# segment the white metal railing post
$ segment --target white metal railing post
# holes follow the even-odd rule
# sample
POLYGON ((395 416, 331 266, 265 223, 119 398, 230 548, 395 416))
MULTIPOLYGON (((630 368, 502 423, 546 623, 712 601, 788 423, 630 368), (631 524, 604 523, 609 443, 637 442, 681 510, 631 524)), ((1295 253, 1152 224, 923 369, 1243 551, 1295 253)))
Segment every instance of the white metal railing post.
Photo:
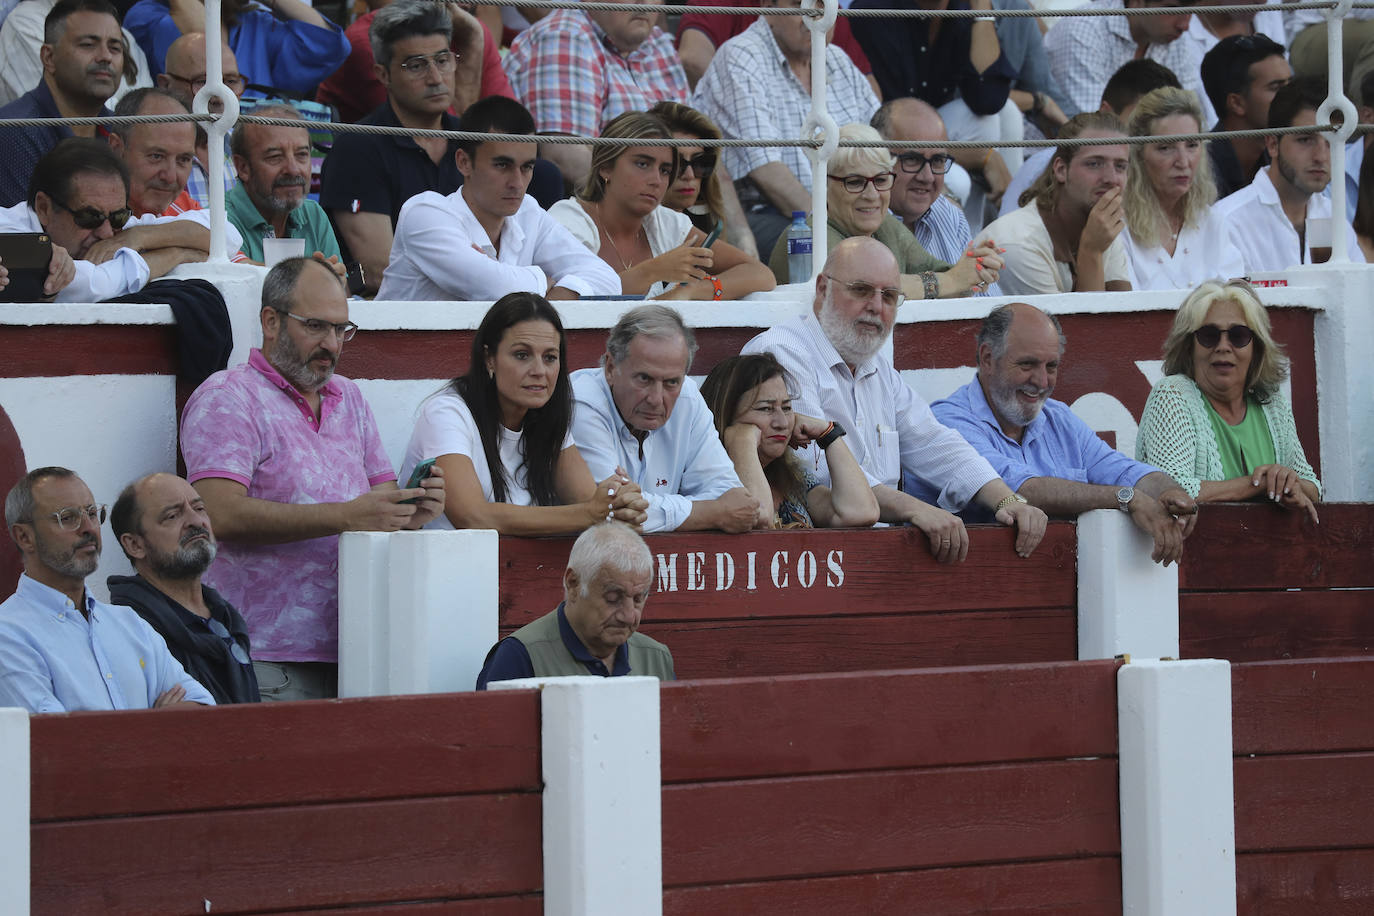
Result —
POLYGON ((1315 118, 1318 124, 1332 123, 1332 113, 1339 111, 1342 115, 1342 125, 1331 135, 1331 180, 1330 189, 1332 206, 1330 262, 1349 262, 1348 234, 1343 228, 1346 223, 1345 146, 1357 123, 1357 111, 1344 93, 1343 64, 1343 19, 1351 10, 1353 0, 1339 0, 1334 8, 1327 10, 1328 95, 1319 108, 1315 118))
POLYGON ((227 262, 226 243, 226 216, 224 182, 224 140, 239 116, 238 98, 223 83, 223 59, 222 48, 225 42, 221 18, 221 0, 205 0, 206 83, 193 99, 193 112, 203 114, 208 112, 210 98, 218 98, 224 108, 216 120, 204 124, 208 139, 207 144, 208 196, 211 238, 208 262, 227 262))
POLYGON ((0 708, 0 911, 8 916, 28 916, 31 904, 30 843, 30 810, 31 794, 29 713, 23 708, 0 708))
POLYGON ((820 5, 825 12, 818 18, 808 17, 805 21, 811 32, 811 110, 802 127, 802 139, 820 138, 824 142, 820 148, 806 150, 812 166, 812 280, 823 268, 828 252, 828 234, 827 179, 829 158, 835 153, 838 141, 838 126, 828 113, 826 97, 827 87, 827 33, 835 24, 838 8, 836 0, 803 0, 803 9, 811 9, 820 5))

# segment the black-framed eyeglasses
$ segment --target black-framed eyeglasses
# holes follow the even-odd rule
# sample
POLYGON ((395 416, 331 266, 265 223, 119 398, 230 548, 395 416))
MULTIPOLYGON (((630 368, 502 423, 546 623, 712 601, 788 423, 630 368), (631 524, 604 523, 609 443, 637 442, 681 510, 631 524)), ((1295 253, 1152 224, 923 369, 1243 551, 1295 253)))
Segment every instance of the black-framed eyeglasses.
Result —
POLYGON ((235 661, 244 666, 251 664, 251 660, 246 650, 233 637, 229 630, 217 619, 211 617, 205 621, 206 626, 213 634, 226 642, 229 651, 235 661))
POLYGON ((900 289, 893 287, 879 287, 864 281, 845 281, 830 275, 824 275, 828 279, 845 287, 849 294, 862 301, 870 301, 874 295, 880 293, 884 306, 895 309, 906 301, 906 296, 900 289))
POLYGON ((945 174, 953 161, 953 157, 947 154, 935 154, 928 157, 916 152, 906 152, 898 155, 897 160, 898 167, 905 173, 918 174, 928 165, 934 175, 945 174))
MULTIPOLYGON (((238 73, 228 73, 221 78, 224 85, 237 95, 241 95, 248 85, 248 78, 238 73)), ((208 83, 205 75, 190 78, 175 74, 168 71, 164 71, 169 78, 187 83, 192 89, 195 94, 208 83)))
POLYGON ((307 333, 314 337, 323 338, 332 331, 342 341, 346 342, 352 339, 358 330, 358 326, 352 322, 334 323, 314 318, 308 318, 280 309, 275 310, 297 321, 303 325, 307 333))
POLYGON ((1206 349, 1213 349, 1218 345, 1224 332, 1233 348, 1241 349, 1251 344, 1254 337, 1253 331, 1245 325, 1234 325, 1224 330, 1214 325, 1203 325, 1193 332, 1196 342, 1206 349))
POLYGON ((830 180, 841 182, 847 192, 857 195, 863 193, 870 182, 876 191, 880 192, 888 190, 893 186, 895 179, 895 174, 891 172, 885 172, 874 176, 868 177, 857 175, 841 176, 829 175, 830 180))
POLYGON ((460 55, 446 49, 431 56, 419 55, 411 56, 400 62, 399 66, 406 73, 412 76, 418 76, 426 73, 432 65, 438 73, 445 74, 454 71, 460 55))
POLYGON ((74 223, 80 228, 86 230, 94 230, 100 228, 107 220, 113 231, 120 231, 126 224, 132 215, 132 210, 126 206, 117 210, 106 212, 90 206, 73 209, 55 197, 51 197, 53 204, 62 210, 71 214, 74 223))
POLYGON ((682 157, 679 161, 677 176, 678 180, 684 178, 690 167, 696 178, 704 180, 711 175, 717 163, 717 157, 708 153, 702 153, 690 158, 682 157))
POLYGON ((83 520, 88 520, 98 527, 104 523, 107 515, 107 506, 102 504, 83 507, 65 507, 49 515, 58 525, 62 530, 75 531, 81 527, 83 520))

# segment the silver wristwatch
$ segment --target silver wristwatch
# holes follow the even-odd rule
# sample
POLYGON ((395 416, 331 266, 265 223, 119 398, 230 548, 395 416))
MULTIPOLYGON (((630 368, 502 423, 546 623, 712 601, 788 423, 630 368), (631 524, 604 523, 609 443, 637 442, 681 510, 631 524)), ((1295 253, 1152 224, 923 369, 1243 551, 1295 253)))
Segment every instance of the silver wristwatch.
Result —
POLYGON ((1134 497, 1135 491, 1133 487, 1128 486, 1119 488, 1116 493, 1117 505, 1120 510, 1129 514, 1130 512, 1130 504, 1134 497))

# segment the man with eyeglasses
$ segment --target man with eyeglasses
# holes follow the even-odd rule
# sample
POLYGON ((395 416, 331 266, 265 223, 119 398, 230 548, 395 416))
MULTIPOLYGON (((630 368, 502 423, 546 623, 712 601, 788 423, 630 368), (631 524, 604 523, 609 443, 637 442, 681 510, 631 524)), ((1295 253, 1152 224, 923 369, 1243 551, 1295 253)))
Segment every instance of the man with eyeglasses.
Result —
MULTIPOLYGON (((937 420, 961 434, 992 466, 1007 484, 1049 515, 1073 517, 1092 509, 1120 509, 1153 541, 1152 560, 1166 566, 1181 559, 1183 543, 1196 524, 1197 504, 1175 480, 1159 469, 1137 461, 1108 446, 1068 405, 1052 398, 1066 342, 1058 319, 1026 303, 1013 303, 995 308, 981 325, 976 342, 976 378, 930 406, 937 420)), ((913 496, 932 502, 936 491, 918 481, 910 481, 913 496)), ((964 513, 969 521, 988 521, 988 514, 975 509, 964 513)))
POLYGON ((247 620, 254 645, 256 676, 264 700, 321 699, 337 694, 338 628, 338 536, 341 532, 416 530, 437 516, 445 504, 442 472, 437 468, 415 489, 398 489, 394 469, 382 445, 375 418, 355 383, 333 373, 345 343, 355 332, 342 283, 328 266, 316 259, 290 258, 278 263, 264 279, 260 317, 264 346, 252 350, 247 363, 214 374, 194 392, 183 411, 180 439, 188 479, 202 498, 220 540, 219 556, 205 578, 247 620))
MULTIPOLYGON (((190 110, 195 95, 206 83, 206 56, 205 35, 201 32, 188 32, 180 37, 168 48, 164 71, 156 76, 156 84, 178 98, 190 110)), ((196 124, 196 153, 187 182, 187 193, 203 208, 209 207, 208 172, 209 155, 208 135, 203 126, 196 124)), ((246 90, 247 79, 240 71, 234 52, 226 44, 221 47, 222 82, 240 99, 246 90)), ((237 176, 229 146, 232 132, 226 138, 222 152, 225 162, 223 181, 226 193, 236 184, 237 176)), ((216 114, 223 108, 217 98, 209 102, 209 110, 216 114)))
MULTIPOLYGON (((884 522, 913 525, 926 534, 933 556, 941 563, 963 562, 969 546, 967 531, 955 512, 975 504, 989 511, 997 523, 1017 528, 1015 550, 1020 557, 1029 557, 1045 534, 1046 514, 1015 493, 959 434, 938 422, 927 404, 906 385, 881 350, 891 334, 898 307, 904 302, 896 258, 886 246, 870 237, 851 237, 837 244, 817 278, 812 314, 793 318, 751 339, 743 349, 744 354, 770 352, 786 367, 795 384, 793 407, 801 415, 831 417, 847 436, 850 449, 868 477, 884 522), (899 490, 904 475, 922 482, 936 494, 934 505, 899 490)), ((813 445, 801 457, 822 483, 830 483, 824 452, 813 445)))
POLYGON ((111 603, 133 608, 166 642, 169 651, 190 675, 209 691, 217 704, 255 703, 261 700, 251 658, 248 628, 238 610, 200 579, 216 557, 217 545, 203 499, 187 481, 170 473, 153 473, 135 481, 122 489, 110 513, 111 528, 135 572, 134 576, 111 575, 107 578, 111 603))
POLYGON ((185 704, 215 705, 209 692, 185 672, 156 631, 129 608, 97 601, 88 591, 84 582, 98 567, 105 507, 96 503, 87 485, 70 469, 51 466, 31 470, 12 487, 5 500, 5 523, 22 556, 24 570, 15 593, 0 605, 0 707, 19 706, 33 713, 160 708, 185 704))

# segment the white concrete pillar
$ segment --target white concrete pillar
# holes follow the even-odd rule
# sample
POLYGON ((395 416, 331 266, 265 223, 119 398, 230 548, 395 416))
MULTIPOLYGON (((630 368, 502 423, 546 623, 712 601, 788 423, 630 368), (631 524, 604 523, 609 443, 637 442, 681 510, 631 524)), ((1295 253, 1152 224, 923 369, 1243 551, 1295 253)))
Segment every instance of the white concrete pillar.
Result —
POLYGON ((612 913, 658 916, 662 913, 661 789, 659 706, 659 680, 651 677, 591 677, 537 678, 491 683, 490 689, 540 688, 542 717, 544 916, 589 916, 612 913))
POLYGON ((30 740, 28 711, 18 708, 0 708, 0 911, 9 916, 26 916, 30 911, 30 740))
MULTIPOLYGON (((1318 285, 1328 291, 1324 310, 1315 314, 1314 329, 1319 415, 1321 471, 1325 500, 1341 502, 1374 502, 1374 399, 1368 396, 1374 385, 1374 362, 1369 355, 1369 342, 1374 339, 1374 268, 1364 265, 1323 264, 1287 271, 1291 284, 1318 285)), ((1303 443, 1310 459, 1316 449, 1312 443, 1303 443)), ((1303 299, 1293 295, 1294 304, 1303 305, 1303 299)), ((1276 290, 1275 298, 1283 299, 1282 290, 1276 290)))
POLYGON ((1077 522, 1078 578, 1078 657, 1083 660, 1109 658, 1124 654, 1140 658, 1173 658, 1179 656, 1178 573, 1176 564, 1166 568, 1151 561, 1152 539, 1134 525, 1130 518, 1119 510, 1093 510, 1080 515, 1077 522))
POLYGON ((1236 913, 1236 896, 1230 664, 1219 660, 1158 661, 1148 660, 1126 663, 1118 672, 1118 713, 1123 912, 1129 916, 1229 916, 1236 913))
POLYGON ((498 535, 492 530, 348 533, 340 537, 339 594, 339 692, 346 697, 465 691, 472 690, 486 654, 498 639, 498 535))

